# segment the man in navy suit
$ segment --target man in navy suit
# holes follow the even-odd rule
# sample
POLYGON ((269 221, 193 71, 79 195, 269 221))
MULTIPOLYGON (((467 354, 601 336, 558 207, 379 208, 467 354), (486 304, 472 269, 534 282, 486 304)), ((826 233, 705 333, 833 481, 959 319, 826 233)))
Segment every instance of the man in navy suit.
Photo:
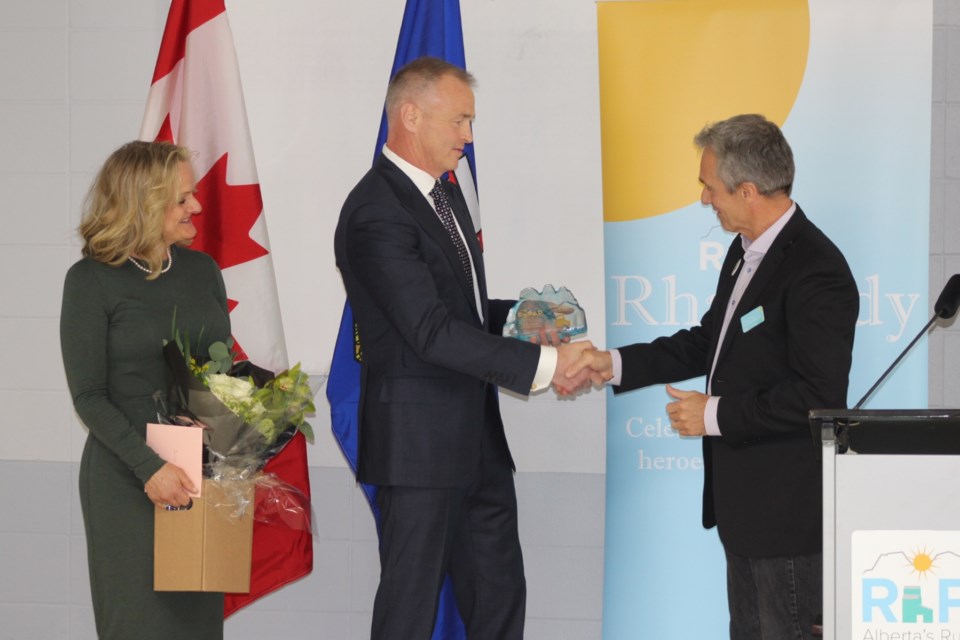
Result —
POLYGON ((358 480, 377 485, 381 513, 380 582, 374 604, 372 638, 393 640, 430 639, 444 575, 451 575, 458 606, 470 640, 507 640, 523 636, 526 590, 518 532, 512 461, 498 407, 497 386, 525 395, 553 384, 564 394, 583 386, 562 376, 589 342, 542 346, 501 336, 512 301, 488 300, 481 249, 460 188, 438 178, 455 169, 471 137, 474 114, 473 77, 462 69, 435 58, 420 58, 403 67, 389 83, 386 100, 388 135, 382 154, 345 200, 335 235, 335 255, 357 323, 362 349, 358 480))
POLYGON ((808 423, 809 409, 845 407, 859 297, 853 276, 841 252, 804 214, 790 196, 795 173, 791 149, 777 126, 758 115, 740 115, 704 128, 694 139, 702 152, 700 168, 701 202, 712 207, 723 229, 739 234, 727 252, 712 305, 696 327, 644 344, 634 344, 609 352, 587 352, 569 372, 572 376, 588 365, 610 379, 617 393, 707 375, 707 393, 666 388, 673 401, 666 406, 672 425, 682 435, 703 437, 704 467, 703 526, 716 526, 726 554, 731 639, 738 640, 791 640, 811 638, 822 598, 822 516, 821 471, 808 423))

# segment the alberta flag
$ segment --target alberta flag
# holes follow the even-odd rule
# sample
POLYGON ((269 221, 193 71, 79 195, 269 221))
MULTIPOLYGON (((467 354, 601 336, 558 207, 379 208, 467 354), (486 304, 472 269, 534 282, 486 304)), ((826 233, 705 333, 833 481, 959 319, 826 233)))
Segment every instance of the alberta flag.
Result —
MULTIPOLYGON (((459 0, 407 0, 390 78, 407 63, 421 56, 434 56, 466 69, 459 0)), ((355 333, 355 326, 348 299, 345 305, 327 384, 327 396, 331 406, 332 429, 351 468, 356 474, 358 454, 358 415, 361 345, 355 333)), ((441 593, 432 640, 462 640, 467 636, 456 608, 452 585, 448 577, 441 593)), ((474 149, 472 143, 467 145, 455 175, 447 176, 460 185, 482 244, 482 236, 475 179, 474 149)), ((387 121, 385 111, 382 116, 374 157, 378 158, 386 139, 387 121)), ((379 528, 379 514, 375 504, 376 488, 368 485, 362 485, 369 501, 379 528)))
MULTIPOLYGON (((233 39, 223 0, 172 0, 146 107, 140 139, 172 141, 193 151, 197 182, 197 197, 204 209, 195 221, 199 233, 191 247, 210 254, 221 268, 226 286, 232 329, 240 357, 278 373, 288 365, 273 266, 233 39)), ((310 532, 255 520, 250 594, 225 594, 225 616, 284 585, 310 573, 314 557, 310 532)), ((262 470, 299 489, 309 504, 310 491, 305 441, 300 432, 262 470)))

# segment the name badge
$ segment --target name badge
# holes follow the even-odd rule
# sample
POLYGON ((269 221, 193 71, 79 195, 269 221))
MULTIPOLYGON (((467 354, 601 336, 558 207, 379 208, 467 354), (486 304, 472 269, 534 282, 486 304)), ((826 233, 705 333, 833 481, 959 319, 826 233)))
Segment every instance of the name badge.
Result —
POLYGON ((762 306, 758 306, 742 316, 740 320, 743 333, 747 333, 754 328, 764 322, 764 314, 762 306))

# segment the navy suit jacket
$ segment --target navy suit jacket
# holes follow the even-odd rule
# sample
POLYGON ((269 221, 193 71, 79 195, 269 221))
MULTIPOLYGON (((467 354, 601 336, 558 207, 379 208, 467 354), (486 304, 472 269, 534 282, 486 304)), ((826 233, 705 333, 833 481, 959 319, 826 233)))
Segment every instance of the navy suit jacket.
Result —
POLYGON ((479 464, 482 429, 493 429, 493 440, 510 460, 496 397, 497 385, 525 395, 529 393, 540 355, 540 347, 500 335, 512 301, 488 301, 481 249, 463 197, 457 185, 445 184, 454 213, 467 241, 476 272, 483 314, 478 313, 475 293, 468 282, 455 249, 432 206, 412 182, 394 163, 382 155, 346 198, 335 234, 336 259, 357 324, 362 347, 359 455, 359 480, 370 484, 422 487, 465 487, 473 480, 479 464))
POLYGON ((720 350, 710 387, 713 396, 719 396, 718 421, 722 436, 703 438, 704 465, 703 524, 708 528, 716 525, 726 551, 746 557, 773 557, 814 553, 822 548, 822 515, 821 472, 817 447, 809 432, 808 411, 815 408, 845 408, 859 298, 857 287, 842 253, 798 208, 766 254, 736 308, 722 344, 718 344, 723 319, 736 279, 735 270, 745 254, 739 237, 730 245, 719 278, 715 299, 698 326, 648 343, 620 348, 623 367, 620 392, 657 383, 675 382, 708 374, 716 352, 720 350), (741 324, 743 315, 762 307, 763 321, 755 326, 741 324))

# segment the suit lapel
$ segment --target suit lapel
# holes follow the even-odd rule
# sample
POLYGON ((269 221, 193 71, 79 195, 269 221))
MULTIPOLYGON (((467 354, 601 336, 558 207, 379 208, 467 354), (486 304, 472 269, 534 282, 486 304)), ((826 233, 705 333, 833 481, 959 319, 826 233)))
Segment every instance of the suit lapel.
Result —
MULTIPOLYGON (((433 207, 410 179, 392 162, 383 156, 377 159, 376 168, 384 177, 402 204, 429 237, 433 239, 445 255, 453 276, 458 283, 475 315, 479 319, 474 292, 467 279, 455 247, 433 207)), ((467 247, 471 254, 480 283, 483 283, 482 268, 478 259, 479 249, 472 223, 466 226, 457 204, 451 204, 454 214, 467 239, 467 247)), ((452 190, 445 184, 451 203, 464 201, 458 189, 452 190), (453 196, 453 190, 457 195, 453 196)), ((485 300, 485 285, 481 284, 481 299, 485 300)))
MULTIPOLYGON (((776 276, 786 256, 787 250, 808 222, 798 205, 795 212, 776 238, 762 260, 758 269, 743 294, 734 311, 725 335, 723 344, 719 346, 718 362, 728 351, 736 337, 741 334, 740 319, 744 314, 758 306, 764 292, 776 276)), ((727 278, 723 309, 725 310, 736 280, 736 276, 727 278)), ((738 237, 737 243, 740 255, 744 253, 738 237)), ((722 324, 723 318, 718 320, 722 324)), ((720 294, 718 289, 718 299, 720 294)))
MULTIPOLYGON (((476 280, 479 291, 481 303, 484 307, 482 316, 485 320, 488 316, 487 302, 488 298, 485 280, 485 269, 482 255, 482 251, 472 219, 466 202, 458 185, 451 183, 444 183, 450 197, 451 206, 458 223, 463 231, 476 275, 476 280)), ((471 290, 471 299, 476 299, 471 290)))
MULTIPOLYGON (((721 274, 718 281, 716 297, 713 306, 717 313, 713 324, 711 340, 712 349, 709 354, 709 360, 712 364, 719 347, 718 343, 726 311, 742 262, 744 252, 739 234, 731 245, 721 269, 721 274)), ((729 338, 729 328, 727 336, 729 338)), ((725 338, 725 343, 729 342, 725 338)))
POLYGON ((791 218, 778 235, 761 262, 757 272, 747 288, 736 311, 737 317, 755 307, 758 300, 778 271, 786 256, 786 251, 793 243, 800 232, 807 225, 807 220, 802 211, 798 206, 791 218))

